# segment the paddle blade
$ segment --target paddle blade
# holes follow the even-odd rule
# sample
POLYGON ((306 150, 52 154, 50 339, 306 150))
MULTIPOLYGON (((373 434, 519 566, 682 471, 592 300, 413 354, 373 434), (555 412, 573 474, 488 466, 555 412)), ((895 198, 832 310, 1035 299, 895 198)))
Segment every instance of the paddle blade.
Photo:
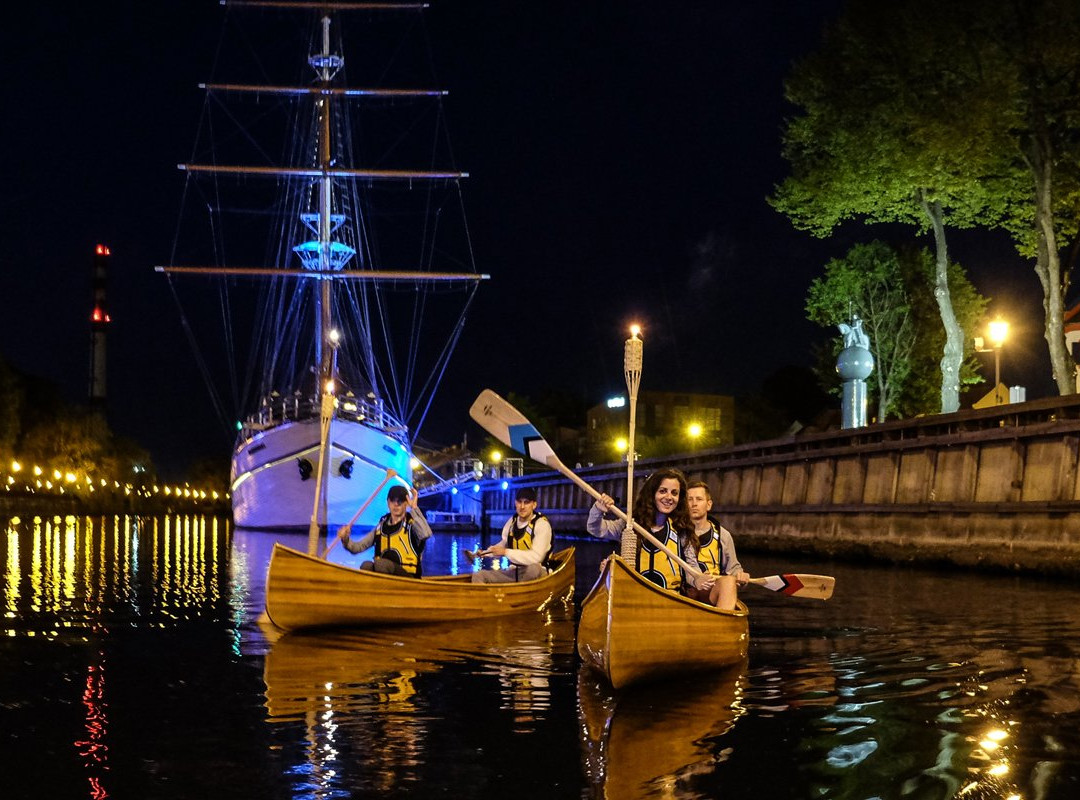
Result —
POLYGON ((788 596, 810 598, 826 600, 832 597, 835 584, 835 578, 830 576, 807 574, 784 574, 750 579, 750 583, 775 592, 779 592, 788 596))
POLYGON ((549 464, 555 457, 553 450, 524 415, 493 391, 484 389, 470 407, 470 417, 490 434, 507 446, 543 464, 549 464))

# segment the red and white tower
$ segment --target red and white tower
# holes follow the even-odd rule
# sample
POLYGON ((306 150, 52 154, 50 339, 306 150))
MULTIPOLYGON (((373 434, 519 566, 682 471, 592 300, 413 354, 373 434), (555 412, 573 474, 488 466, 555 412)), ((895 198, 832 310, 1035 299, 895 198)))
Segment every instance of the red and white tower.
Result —
POLYGON ((106 340, 108 325, 111 320, 107 310, 106 296, 108 263, 110 251, 106 245, 98 244, 95 250, 92 271, 92 298, 93 308, 90 319, 91 341, 88 390, 90 403, 93 408, 104 410, 106 401, 106 340))

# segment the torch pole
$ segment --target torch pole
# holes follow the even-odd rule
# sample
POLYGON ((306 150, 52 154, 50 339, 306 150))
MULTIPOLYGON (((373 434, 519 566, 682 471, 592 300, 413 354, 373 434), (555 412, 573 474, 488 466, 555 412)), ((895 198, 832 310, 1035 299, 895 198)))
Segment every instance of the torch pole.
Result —
POLYGON ((633 484, 635 461, 635 443, 637 398, 641 375, 643 356, 643 341, 638 337, 639 329, 633 325, 630 338, 626 340, 624 350, 624 375, 628 391, 629 415, 627 458, 626 503, 627 521, 621 539, 621 556, 629 564, 635 563, 637 546, 636 535, 633 529, 632 509, 633 505, 633 484))

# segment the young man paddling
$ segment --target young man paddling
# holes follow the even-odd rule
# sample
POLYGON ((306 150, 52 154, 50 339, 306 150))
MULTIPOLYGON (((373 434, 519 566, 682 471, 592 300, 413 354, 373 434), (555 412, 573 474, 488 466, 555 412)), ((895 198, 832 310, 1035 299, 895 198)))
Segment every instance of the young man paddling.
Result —
POLYGON ((357 554, 375 545, 374 559, 362 563, 360 569, 395 575, 420 578, 422 574, 421 558, 426 541, 432 534, 431 528, 417 504, 418 494, 414 489, 410 495, 403 486, 395 485, 390 488, 387 497, 388 513, 382 517, 373 530, 354 542, 350 540, 351 525, 343 526, 338 533, 339 539, 351 553, 357 554))
POLYGON ((550 524, 545 516, 537 511, 537 496, 534 489, 527 487, 518 488, 515 498, 516 515, 508 520, 503 527, 500 542, 479 552, 477 556, 506 557, 512 566, 506 569, 493 569, 474 572, 471 577, 473 583, 491 583, 535 580, 547 574, 546 565, 552 550, 552 532, 550 524))
MULTIPOLYGON (((699 481, 688 484, 687 495, 688 509, 696 538, 696 559, 702 571, 714 576, 733 575, 739 586, 745 586, 751 576, 742 569, 737 557, 732 536, 726 528, 717 525, 708 515, 713 505, 710 491, 706 483, 699 481)), ((702 602, 708 602, 713 605, 719 605, 721 582, 717 581, 707 588, 698 589, 688 586, 687 595, 702 602)))

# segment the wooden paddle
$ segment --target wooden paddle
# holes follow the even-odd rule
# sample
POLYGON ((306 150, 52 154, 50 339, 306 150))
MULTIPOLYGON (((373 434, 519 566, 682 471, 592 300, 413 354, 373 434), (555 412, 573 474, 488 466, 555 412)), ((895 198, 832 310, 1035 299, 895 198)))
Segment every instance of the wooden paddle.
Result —
MULTIPOLYGON (((363 512, 377 496, 383 487, 392 479, 398 475, 394 469, 387 468, 385 477, 368 498, 360 507, 346 525, 338 529, 338 537, 342 529, 350 528, 358 519, 363 512)), ((327 546, 322 554, 321 558, 325 560, 328 555, 341 539, 336 537, 331 544, 327 546)))
MULTIPOLYGON (((561 473, 594 499, 600 500, 601 494, 565 465, 561 461, 532 424, 515 408, 492 390, 483 390, 470 408, 470 417, 490 434, 507 446, 561 473)), ((750 583, 772 591, 777 591, 789 596, 828 599, 832 595, 835 579, 827 576, 787 574, 751 579, 750 583)), ((703 574, 700 569, 689 564, 672 552, 671 556, 691 577, 698 578, 703 574)), ((665 546, 637 521, 631 521, 635 531, 658 547, 665 546)), ((627 514, 612 504, 611 511, 626 523, 627 514)))
MULTIPOLYGON (((562 463, 533 425, 515 408, 492 390, 483 390, 470 408, 470 416, 490 434, 507 446, 561 473, 594 499, 601 499, 602 494, 562 463)), ((661 549, 665 547, 653 534, 636 521, 629 520, 636 532, 661 549)), ((689 564, 675 553, 669 553, 670 557, 682 566, 684 570, 695 579, 703 574, 700 569, 689 564)), ((613 504, 610 510, 624 522, 628 521, 627 514, 613 504)))
POLYGON ((748 583, 775 592, 779 592, 788 596, 828 600, 832 596, 835 584, 835 577, 811 574, 784 574, 750 579, 748 583))

